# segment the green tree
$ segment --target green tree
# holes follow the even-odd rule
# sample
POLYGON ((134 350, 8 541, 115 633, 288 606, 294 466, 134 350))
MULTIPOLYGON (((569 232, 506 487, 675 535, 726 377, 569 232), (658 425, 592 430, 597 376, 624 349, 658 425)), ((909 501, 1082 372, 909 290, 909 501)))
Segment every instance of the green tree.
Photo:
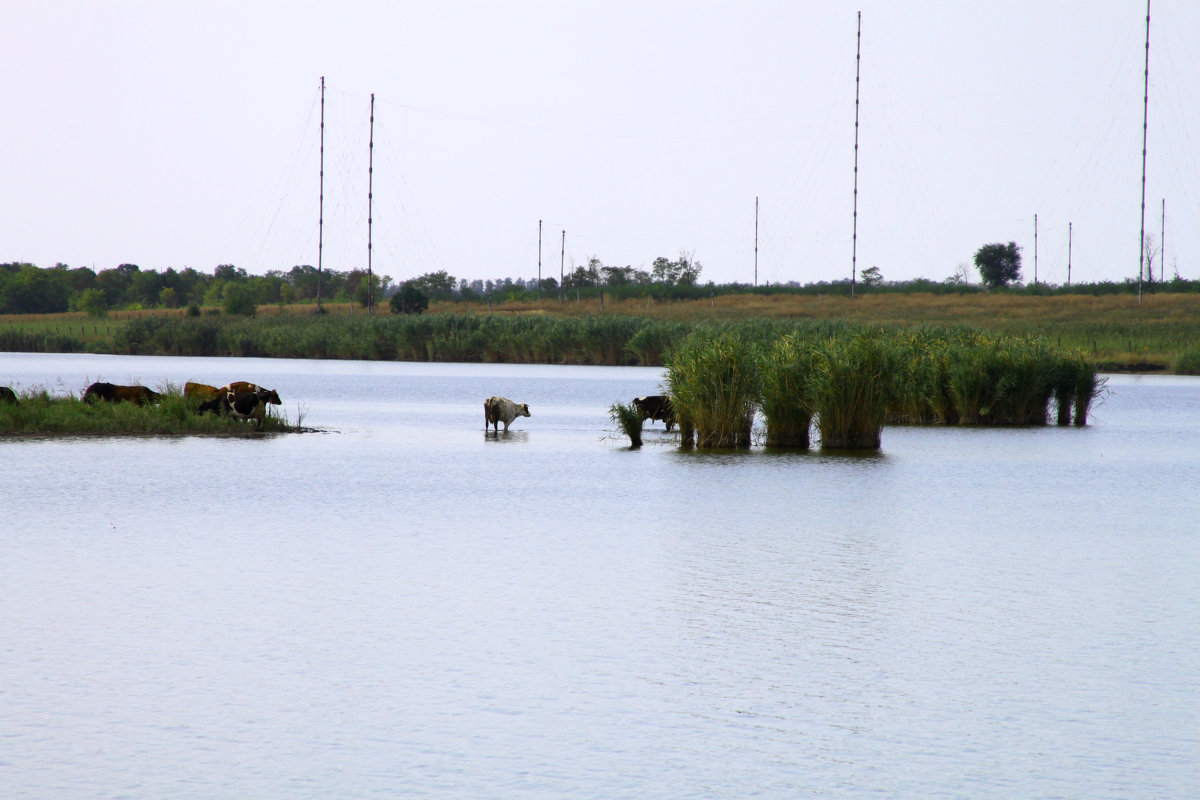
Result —
POLYGON ((107 313, 108 309, 104 293, 101 289, 93 287, 85 290, 78 295, 75 304, 78 309, 86 312, 89 316, 96 317, 104 317, 107 313))
POLYGON ((55 270, 62 269, 65 273, 65 279, 67 284, 72 292, 81 292, 89 288, 93 288, 97 286, 96 273, 89 268, 83 267, 73 269, 64 264, 57 264, 55 270))
POLYGON ((251 317, 256 316, 257 306, 253 293, 247 287, 240 283, 226 283, 223 291, 224 299, 224 312, 231 315, 241 315, 251 317))
POLYGON ((103 270, 97 274, 97 283, 104 292, 109 308, 117 308, 130 301, 126 295, 140 269, 137 265, 129 264, 122 264, 115 268, 103 270))
POLYGON ((50 271, 42 270, 32 265, 23 265, 16 273, 6 275, 0 285, 0 313, 57 313, 69 310, 69 288, 65 279, 66 271, 50 271))
POLYGON ((883 281, 882 275, 880 269, 876 266, 872 266, 862 271, 860 277, 861 284, 865 287, 872 287, 881 285, 883 281))
POLYGON ((428 307, 429 299, 412 281, 403 283, 399 290, 391 298, 389 304, 393 313, 410 314, 422 314, 428 307))
POLYGON ((1021 277, 1021 249, 1012 241, 1006 244, 996 243, 986 244, 978 249, 974 257, 975 264, 979 271, 984 284, 991 288, 1003 287, 1012 282, 1019 281, 1021 277))
POLYGON ((430 298, 452 298, 458 282, 455 277, 443 270, 432 273, 427 273, 408 282, 414 285, 430 298))
POLYGON ((678 267, 678 284, 686 286, 692 286, 696 285, 703 268, 701 263, 695 259, 694 252, 690 252, 681 250, 679 257, 676 263, 678 267))
POLYGON ((678 258, 672 261, 664 257, 657 257, 652 264, 650 275, 653 282, 669 285, 692 286, 696 285, 703 268, 701 263, 695 260, 693 252, 681 250, 678 258))
POLYGON ((157 272, 152 270, 138 272, 133 276, 127 291, 127 296, 130 301, 140 304, 145 307, 151 307, 157 305, 160 301, 160 295, 163 284, 161 275, 157 272))

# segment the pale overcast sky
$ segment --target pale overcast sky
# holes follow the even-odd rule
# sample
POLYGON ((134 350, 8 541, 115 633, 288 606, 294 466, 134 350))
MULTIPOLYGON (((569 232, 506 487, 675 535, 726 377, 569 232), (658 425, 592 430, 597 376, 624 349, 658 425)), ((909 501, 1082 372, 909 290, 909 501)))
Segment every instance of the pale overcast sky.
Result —
MULTIPOLYGON (((654 258, 689 251, 704 265, 702 280, 753 282, 756 196, 760 200, 758 282, 837 280, 850 274, 854 164, 856 11, 862 11, 857 267, 879 266, 885 279, 947 278, 984 243, 1015 241, 1023 247, 1025 280, 1033 280, 1036 213, 1038 279, 1058 283, 1067 280, 1069 223, 1073 281, 1136 278, 1138 266, 1145 2, 1133 1, 909 2, 564 2, 232 2, 0 0, 1 185, 0 260, 106 268, 129 262, 148 270, 235 264, 254 274, 317 262, 319 83, 325 77, 325 268, 366 267, 369 94, 375 93, 373 268, 399 281, 442 268, 458 278, 535 277, 538 269, 538 222, 543 223, 542 272, 558 277, 564 229, 567 271, 595 256, 607 265, 649 267, 654 258)), ((1166 200, 1166 272, 1200 279, 1200 1, 1156 0, 1152 6, 1146 229, 1158 239, 1166 200)))

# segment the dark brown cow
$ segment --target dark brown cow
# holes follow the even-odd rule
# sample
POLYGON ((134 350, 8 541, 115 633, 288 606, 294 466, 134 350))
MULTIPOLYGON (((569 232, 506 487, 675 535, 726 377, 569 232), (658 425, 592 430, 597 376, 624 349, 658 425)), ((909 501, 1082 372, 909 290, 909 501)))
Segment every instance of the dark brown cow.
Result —
POLYGON ((646 396, 633 399, 633 404, 639 411, 643 420, 656 420, 665 422, 667 432, 671 431, 676 421, 670 398, 666 396, 646 396))
POLYGON ((147 387, 138 385, 117 385, 105 382, 96 382, 87 387, 82 398, 85 402, 93 403, 99 400, 109 402, 132 402, 140 406, 159 402, 160 395, 147 387))

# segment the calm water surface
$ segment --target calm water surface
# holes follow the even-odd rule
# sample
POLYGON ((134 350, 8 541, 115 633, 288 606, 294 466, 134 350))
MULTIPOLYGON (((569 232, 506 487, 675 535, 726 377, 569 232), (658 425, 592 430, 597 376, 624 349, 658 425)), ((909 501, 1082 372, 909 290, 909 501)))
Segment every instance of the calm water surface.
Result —
POLYGON ((608 404, 657 391, 663 374, 656 369, 0 354, 0 384, 79 394, 89 382, 257 381, 280 391, 288 417, 325 432, 235 441, 204 439, 0 441, 0 796, 7 798, 745 798, 1197 798, 1200 789, 1200 378, 1115 377, 1089 428, 1000 430, 886 428, 879 455, 680 453, 657 424, 640 451, 629 450, 608 423, 608 404), (481 401, 492 393, 529 403, 534 416, 517 420, 508 436, 484 436, 481 401))

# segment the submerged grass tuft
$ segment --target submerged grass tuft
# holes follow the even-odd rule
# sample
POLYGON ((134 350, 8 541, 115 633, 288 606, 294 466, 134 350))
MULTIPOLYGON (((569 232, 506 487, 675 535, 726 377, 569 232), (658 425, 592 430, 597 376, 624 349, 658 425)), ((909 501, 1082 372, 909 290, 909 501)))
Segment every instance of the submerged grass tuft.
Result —
POLYGON ((632 448, 640 448, 642 444, 642 433, 643 419, 640 411, 632 403, 628 404, 615 402, 610 407, 609 412, 611 421, 618 425, 625 435, 630 438, 632 448))

